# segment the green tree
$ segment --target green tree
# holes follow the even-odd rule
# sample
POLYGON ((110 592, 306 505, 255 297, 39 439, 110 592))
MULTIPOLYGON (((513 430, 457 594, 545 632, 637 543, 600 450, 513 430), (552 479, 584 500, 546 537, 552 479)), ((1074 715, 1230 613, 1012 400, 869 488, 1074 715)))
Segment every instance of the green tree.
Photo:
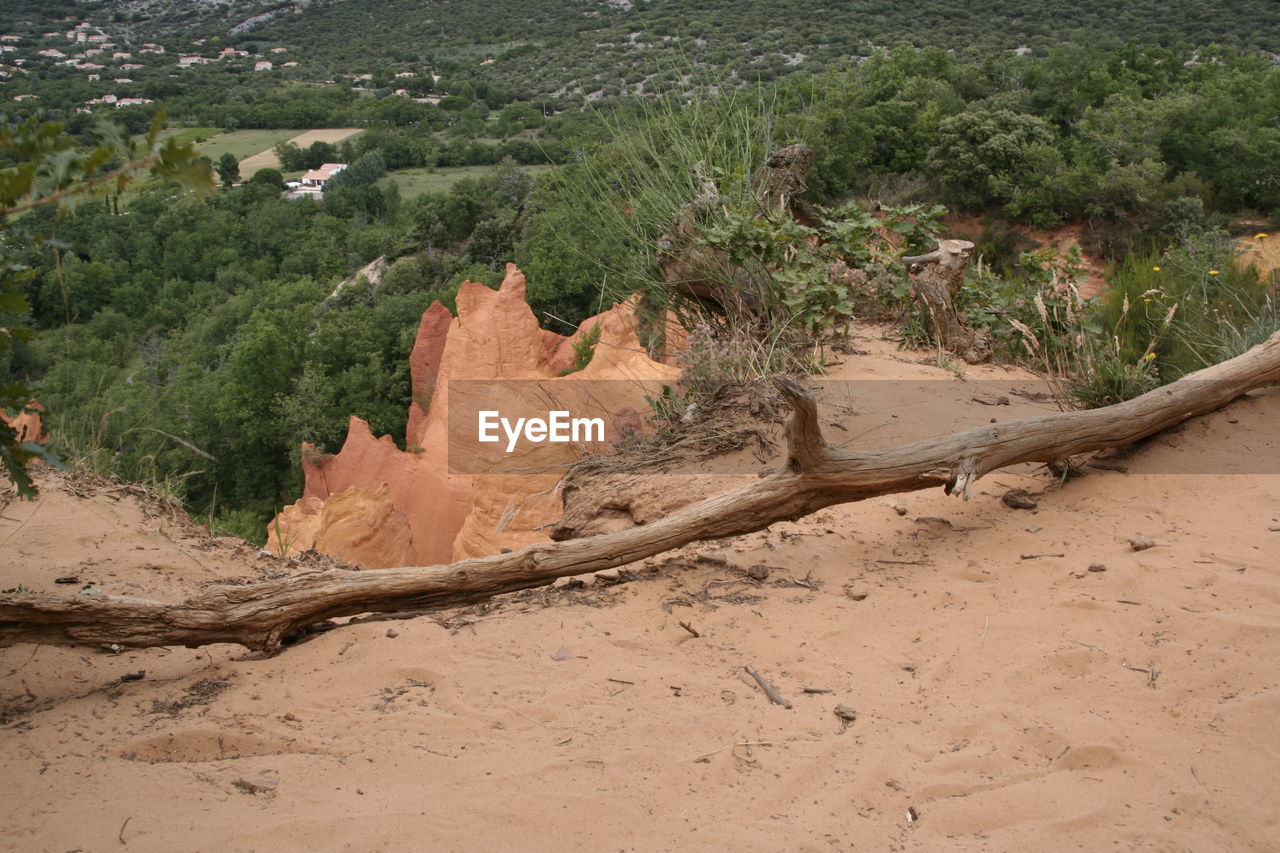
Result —
POLYGON ((261 185, 282 191, 285 189, 285 182, 280 170, 269 168, 264 168, 256 171, 250 179, 250 183, 256 185, 261 185))
POLYGON ((216 170, 224 186, 228 187, 235 183, 240 177, 239 163, 236 157, 230 152, 225 152, 220 157, 216 170))
MULTIPOLYGON (((0 181, 0 232, 14 227, 13 216, 52 206, 66 211, 93 197, 120 193, 136 175, 144 171, 206 193, 213 188, 211 175, 192 145, 179 145, 174 137, 160 141, 165 115, 157 113, 143 139, 137 142, 115 123, 104 122, 96 126, 93 141, 79 144, 64 132, 63 124, 34 120, 0 126, 0 181)), ((14 342, 31 340, 30 305, 21 289, 31 271, 7 250, 0 257, 0 358, 6 358, 14 342)), ((45 449, 31 442, 20 442, 15 428, 0 420, 0 463, 22 498, 33 498, 36 492, 25 466, 38 455, 50 458, 45 449)), ((7 413, 17 413, 30 407, 34 391, 27 381, 13 379, 0 385, 0 407, 7 413)))
POLYGON ((925 164, 927 172, 938 179, 959 204, 969 207, 980 207, 1011 202, 1038 185, 1042 175, 1062 159, 1054 147, 1056 136, 1051 125, 1042 118, 1005 109, 990 111, 972 109, 939 122, 937 141, 930 151, 925 164))

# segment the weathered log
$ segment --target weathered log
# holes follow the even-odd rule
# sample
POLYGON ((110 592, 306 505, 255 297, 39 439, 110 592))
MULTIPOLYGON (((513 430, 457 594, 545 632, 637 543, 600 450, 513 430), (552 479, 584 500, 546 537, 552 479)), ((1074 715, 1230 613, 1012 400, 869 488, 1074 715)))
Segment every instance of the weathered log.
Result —
POLYGON ((916 273, 913 278, 916 293, 924 304, 928 315, 930 328, 940 346, 971 364, 982 363, 990 359, 993 351, 993 342, 989 331, 972 329, 961 320, 954 305, 954 297, 961 287, 974 243, 962 240, 939 240, 938 250, 924 255, 904 257, 903 262, 916 273))
POLYGON ((785 211, 793 218, 802 224, 814 228, 821 228, 823 224, 821 216, 816 208, 800 197, 808 190, 807 181, 815 156, 811 148, 801 143, 796 143, 778 148, 770 154, 753 175, 751 189, 766 211, 785 211))
POLYGON ((1060 460, 1077 453, 1130 444, 1193 416, 1214 410, 1250 390, 1280 380, 1280 333, 1240 356, 1123 403, 1099 409, 1050 415, 976 428, 889 449, 852 452, 833 447, 822 438, 814 399, 793 381, 781 377, 774 382, 793 407, 786 464, 779 471, 742 488, 703 501, 650 524, 614 533, 562 542, 536 544, 515 552, 440 566, 358 571, 328 570, 246 586, 214 587, 178 605, 121 596, 73 597, 25 593, 0 595, 0 640, 60 644, 116 644, 135 647, 237 643, 254 649, 276 650, 285 634, 324 619, 362 613, 436 609, 468 604, 498 594, 546 584, 554 579, 628 564, 695 541, 749 533, 783 520, 794 520, 831 505, 942 485, 949 494, 969 495, 973 483, 987 472, 1016 463, 1060 460))

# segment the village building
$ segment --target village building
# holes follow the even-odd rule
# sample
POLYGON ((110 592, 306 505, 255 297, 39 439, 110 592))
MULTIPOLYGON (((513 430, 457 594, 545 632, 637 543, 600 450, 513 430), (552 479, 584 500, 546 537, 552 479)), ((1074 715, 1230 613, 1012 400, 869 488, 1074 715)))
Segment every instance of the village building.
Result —
POLYGON ((303 186, 311 186, 327 189, 334 176, 348 167, 346 163, 324 163, 318 169, 312 170, 303 175, 300 180, 303 186))
POLYGON ((298 199, 307 197, 319 200, 323 197, 323 193, 328 189, 334 177, 346 168, 348 164, 342 163, 324 163, 319 168, 306 172, 299 180, 286 182, 288 189, 284 196, 289 199, 298 199))

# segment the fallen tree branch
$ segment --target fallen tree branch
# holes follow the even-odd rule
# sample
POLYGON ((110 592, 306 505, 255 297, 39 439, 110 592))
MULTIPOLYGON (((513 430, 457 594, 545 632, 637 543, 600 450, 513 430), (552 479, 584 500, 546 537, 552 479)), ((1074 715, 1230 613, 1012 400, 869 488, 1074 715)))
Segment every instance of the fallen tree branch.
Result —
POLYGON ((112 595, 66 598, 48 594, 14 593, 0 595, 0 641, 142 647, 236 643, 255 649, 276 651, 285 635, 323 619, 373 612, 438 609, 469 604, 499 594, 543 585, 557 578, 625 565, 696 541, 749 533, 783 520, 794 520, 831 505, 938 486, 967 498, 976 479, 996 469, 1023 462, 1059 460, 1078 453, 1130 444, 1189 418, 1218 408, 1248 391, 1280 380, 1280 332, 1237 358, 1198 372, 1129 401, 1101 409, 1064 413, 981 427, 884 450, 846 451, 827 444, 821 433, 813 397, 789 378, 774 381, 795 410, 788 433, 789 453, 783 469, 743 488, 702 501, 650 524, 608 534, 567 541, 531 545, 519 551, 441 566, 396 568, 366 571, 328 570, 245 586, 213 587, 179 605, 112 595))

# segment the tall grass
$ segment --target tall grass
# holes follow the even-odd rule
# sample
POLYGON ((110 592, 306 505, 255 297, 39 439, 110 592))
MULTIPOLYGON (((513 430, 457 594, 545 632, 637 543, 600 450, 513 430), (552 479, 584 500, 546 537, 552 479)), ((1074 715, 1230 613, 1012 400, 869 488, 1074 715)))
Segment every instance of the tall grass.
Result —
POLYGON ((1081 298, 1071 265, 1046 266, 1053 274, 1033 284, 1032 311, 1009 311, 1008 320, 1017 333, 1017 341, 1033 364, 1047 375, 1062 406, 1098 407, 1131 398, 1201 368, 1236 356, 1265 340, 1280 327, 1280 294, 1274 277, 1265 281, 1255 268, 1236 265, 1234 241, 1223 231, 1188 233, 1165 252, 1130 256, 1111 272, 1107 293, 1100 301, 1081 298))
POLYGON ((724 205, 735 206, 750 202, 752 173, 774 144, 773 93, 765 88, 716 92, 716 86, 702 86, 690 93, 621 104, 596 112, 604 137, 591 148, 579 152, 578 160, 548 177, 536 202, 541 209, 525 242, 533 298, 540 279, 562 283, 565 270, 579 270, 596 285, 596 304, 601 307, 640 291, 652 308, 668 305, 669 286, 660 276, 656 260, 658 240, 670 229, 678 210, 712 189, 724 205))
POLYGON ((1101 315, 1105 322, 1116 324, 1125 355, 1133 356, 1162 323, 1172 304, 1180 306, 1156 355, 1155 366, 1164 382, 1238 354, 1267 338, 1276 328, 1276 286, 1274 280, 1264 280, 1255 267, 1237 265, 1234 240, 1222 230, 1184 235, 1176 245, 1162 253, 1130 257, 1114 271, 1101 315))

